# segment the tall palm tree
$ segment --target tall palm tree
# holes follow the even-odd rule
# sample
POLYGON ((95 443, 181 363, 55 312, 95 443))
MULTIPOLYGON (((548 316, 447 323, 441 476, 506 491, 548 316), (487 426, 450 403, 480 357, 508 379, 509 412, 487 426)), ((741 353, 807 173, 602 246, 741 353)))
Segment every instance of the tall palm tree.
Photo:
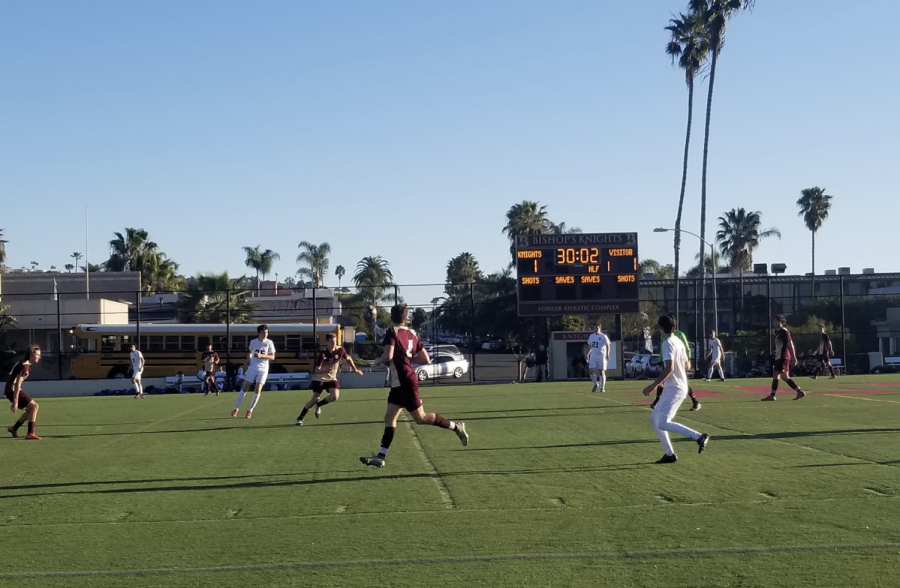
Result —
POLYGON ((670 25, 665 28, 671 36, 665 50, 674 65, 677 61, 678 67, 684 71, 686 84, 688 88, 688 104, 687 123, 683 161, 683 170, 674 233, 675 316, 679 315, 680 286, 679 288, 681 228, 688 168, 689 150, 692 126, 694 87, 694 81, 706 61, 709 49, 709 43, 704 31, 703 20, 699 12, 694 11, 688 14, 681 13, 677 18, 670 19, 670 25))
POLYGON ((361 297, 366 304, 376 305, 383 300, 394 300, 393 294, 386 291, 393 282, 393 276, 389 267, 389 263, 380 256, 367 256, 357 263, 356 272, 352 278, 356 287, 360 292, 361 297))
POLYGON ((719 218, 719 229, 716 234, 716 239, 719 243, 720 252, 727 258, 731 271, 739 273, 740 291, 740 301, 741 321, 743 321, 744 292, 743 273, 752 267, 752 253, 760 245, 760 240, 773 236, 781 238, 781 232, 775 228, 760 230, 761 216, 760 212, 747 212, 743 207, 729 211, 719 218))
POLYGON ((701 276, 701 315, 702 331, 705 332, 705 282, 706 276, 704 259, 706 250, 704 245, 706 225, 708 153, 712 102, 718 57, 724 45, 726 22, 739 11, 748 10, 753 7, 755 0, 690 0, 689 7, 702 21, 707 40, 709 44, 710 62, 708 91, 706 111, 701 186, 700 258, 701 276))
POLYGON ((280 260, 280 255, 269 249, 262 252, 259 245, 254 247, 243 246, 246 256, 245 265, 256 271, 257 292, 257 296, 260 296, 261 286, 261 277, 264 278, 272 272, 274 261, 280 260))
POLYGON ((185 323, 225 323, 230 318, 230 323, 251 323, 256 304, 249 299, 249 291, 239 287, 244 278, 231 279, 225 271, 221 274, 199 274, 191 280, 183 296, 180 296, 177 305, 179 320, 185 323))
POLYGON ((512 206, 506 214, 506 224, 502 230, 507 236, 510 242, 511 267, 515 265, 516 248, 515 237, 519 235, 538 235, 550 232, 552 223, 547 217, 546 206, 541 206, 538 202, 528 201, 523 201, 512 206))
POLYGON ((804 189, 801 191, 802 197, 797 200, 797 204, 800 209, 798 215, 803 217, 806 227, 811 231, 812 239, 812 277, 813 297, 815 294, 814 286, 815 282, 815 239, 816 233, 823 223, 828 217, 831 207, 832 196, 825 194, 825 189, 817 186, 812 188, 804 189))
POLYGON ((324 276, 329 267, 329 261, 328 256, 331 252, 330 244, 326 242, 316 245, 304 240, 299 243, 298 248, 303 250, 296 258, 297 264, 305 264, 309 267, 301 267, 297 272, 298 275, 307 277, 314 282, 314 288, 319 288, 323 281, 324 276))
POLYGON ((74 258, 74 265, 77 267, 78 264, 81 258, 82 259, 83 258, 83 254, 79 252, 73 252, 70 257, 74 258))
POLYGON ((3 229, 0 229, 0 265, 4 264, 7 259, 7 254, 5 249, 5 245, 9 242, 3 238, 3 229))
POLYGON ((343 277, 346 273, 346 269, 342 265, 338 265, 335 269, 335 274, 339 282, 338 287, 339 292, 341 288, 341 281, 343 277))

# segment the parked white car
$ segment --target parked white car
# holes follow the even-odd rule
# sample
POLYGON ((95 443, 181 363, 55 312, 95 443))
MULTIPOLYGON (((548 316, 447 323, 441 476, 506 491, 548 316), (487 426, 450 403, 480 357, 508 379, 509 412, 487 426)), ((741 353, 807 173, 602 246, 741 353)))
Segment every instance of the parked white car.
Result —
POLYGON ((420 382, 430 379, 451 377, 458 379, 463 377, 469 370, 469 363, 467 360, 444 354, 438 354, 432 358, 432 363, 425 365, 412 365, 420 382))
POLYGON ((428 351, 429 355, 449 355, 457 359, 465 359, 465 357, 462 353, 456 346, 451 344, 438 343, 436 344, 423 344, 423 347, 428 351))

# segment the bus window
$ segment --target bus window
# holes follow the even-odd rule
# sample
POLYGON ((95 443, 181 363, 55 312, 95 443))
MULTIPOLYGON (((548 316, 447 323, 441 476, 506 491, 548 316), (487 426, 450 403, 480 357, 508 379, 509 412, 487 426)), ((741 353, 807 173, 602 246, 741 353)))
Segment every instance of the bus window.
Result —
POLYGON ((77 347, 78 353, 97 353, 97 338, 79 338, 77 342, 77 347))
POLYGON ((116 351, 118 347, 118 337, 114 335, 105 335, 101 337, 101 350, 103 353, 116 351))
POLYGON ((120 351, 130 351, 130 347, 133 342, 133 337, 130 335, 123 335, 121 338, 121 342, 120 351))
POLYGON ((226 336, 217 335, 213 335, 213 350, 217 352, 225 352, 227 347, 226 340, 226 336))
POLYGON ((144 335, 143 334, 140 338, 140 344, 138 348, 141 350, 147 350, 148 348, 148 336, 144 335))
POLYGON ((270 335, 270 339, 274 345, 276 350, 281 350, 285 349, 285 335, 270 335))
POLYGON ((186 351, 191 352, 195 351, 195 336, 186 336, 182 335, 180 338, 180 351, 186 351))
POLYGON ((234 351, 238 351, 243 352, 249 349, 247 340, 247 336, 241 335, 233 335, 231 349, 234 351))
POLYGON ((159 352, 164 350, 164 337, 161 335, 152 335, 148 338, 149 340, 148 351, 155 352, 159 352))
POLYGON ((301 336, 294 334, 286 335, 285 351, 297 351, 301 350, 301 336))
POLYGON ((308 351, 312 351, 316 349, 313 337, 311 336, 303 336, 302 339, 302 346, 303 350, 308 351))
POLYGON ((164 347, 165 351, 178 351, 180 343, 178 335, 166 335, 164 341, 164 347))
POLYGON ((197 350, 204 352, 206 351, 209 344, 209 336, 197 336, 197 350))

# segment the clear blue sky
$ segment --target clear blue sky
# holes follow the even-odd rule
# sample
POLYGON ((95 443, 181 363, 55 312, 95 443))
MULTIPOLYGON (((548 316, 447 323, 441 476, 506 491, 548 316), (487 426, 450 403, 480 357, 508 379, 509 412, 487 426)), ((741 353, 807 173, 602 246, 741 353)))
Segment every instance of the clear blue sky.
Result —
MULTIPOLYGON (((447 260, 464 250, 474 254, 485 271, 499 270, 508 260, 508 245, 501 231, 506 209, 525 198, 547 205, 551 218, 590 232, 639 231, 642 256, 672 262, 671 235, 652 234, 653 226, 673 225, 680 179, 686 108, 685 80, 664 55, 665 24, 687 1, 624 2, 507 0, 443 2, 299 1, 5 1, 0 9, 0 182, 3 227, 11 266, 63 267, 73 251, 85 252, 84 209, 90 207, 90 260, 103 261, 114 231, 143 227, 186 274, 217 271, 244 274, 242 245, 261 245, 282 254, 275 270, 283 277, 295 272, 298 241, 331 242, 331 265, 351 268, 366 254, 387 258, 399 284, 442 282, 447 260)), ((780 228, 785 237, 762 244, 755 262, 785 262, 791 274, 810 271, 810 238, 794 205, 801 189, 819 184, 835 196, 832 217, 819 232, 817 267, 898 271, 896 169, 900 147, 900 111, 897 107, 900 3, 889 1, 758 0, 756 9, 730 22, 714 90, 709 182, 710 221, 737 205, 761 211, 764 225, 780 228)), ((705 81, 698 88, 685 229, 697 231, 705 81)), ((403 293, 411 303, 427 302, 436 290, 403 293)), ((695 241, 686 240, 688 260, 696 253, 695 241)))

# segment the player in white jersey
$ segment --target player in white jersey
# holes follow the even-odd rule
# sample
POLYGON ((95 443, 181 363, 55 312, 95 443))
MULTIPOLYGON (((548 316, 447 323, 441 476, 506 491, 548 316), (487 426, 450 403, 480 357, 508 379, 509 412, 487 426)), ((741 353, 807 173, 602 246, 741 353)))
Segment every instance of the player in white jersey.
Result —
POLYGON ((716 330, 710 331, 708 356, 710 357, 710 361, 708 370, 708 374, 704 381, 708 382, 713 378, 714 369, 717 369, 719 373, 719 381, 724 382, 725 380, 722 364, 724 356, 724 349, 720 341, 717 337, 716 330))
POLYGON ((591 334, 588 340, 589 349, 587 353, 588 367, 590 375, 593 385, 592 392, 596 392, 599 387, 601 393, 605 392, 606 377, 605 372, 607 368, 611 346, 609 338, 603 333, 601 324, 597 323, 595 333, 591 334))
POLYGON ((130 359, 133 373, 131 380, 135 387, 136 393, 134 398, 143 398, 142 373, 145 363, 142 353, 137 349, 135 344, 131 344, 130 349, 130 359))
POLYGON ((249 366, 244 376, 244 380, 231 416, 236 417, 244 397, 251 386, 255 386, 255 393, 248 411, 245 416, 249 419, 260 398, 262 388, 267 378, 270 361, 275 359, 275 347, 272 341, 267 338, 268 332, 268 326, 264 324, 257 327, 258 337, 249 343, 249 366))
POLYGON ((679 338, 674 336, 675 324, 671 317, 664 315, 659 318, 658 326, 663 336, 662 352, 664 367, 658 378, 643 390, 644 396, 649 396, 661 383, 664 387, 664 391, 650 417, 650 422, 659 438, 664 450, 664 456, 656 462, 661 464, 674 463, 677 459, 668 432, 674 432, 690 437, 696 441, 699 447, 698 454, 703 452, 710 438, 708 434, 698 432, 672 421, 678 409, 688 394, 687 366, 688 362, 687 350, 679 338))

